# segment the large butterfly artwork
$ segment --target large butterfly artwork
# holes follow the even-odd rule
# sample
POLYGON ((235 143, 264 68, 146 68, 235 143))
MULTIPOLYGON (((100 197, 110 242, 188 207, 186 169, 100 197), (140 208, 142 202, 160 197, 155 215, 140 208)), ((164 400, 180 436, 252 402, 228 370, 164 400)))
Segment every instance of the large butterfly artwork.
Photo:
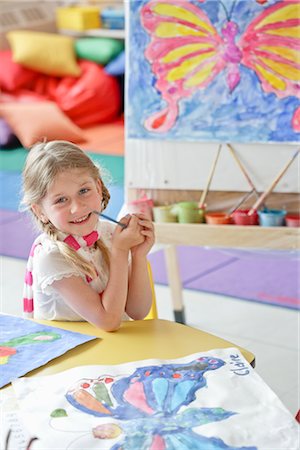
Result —
MULTIPOLYGON (((99 441, 99 448, 103 448, 100 443, 106 441, 105 448, 112 450, 201 450, 205 449, 216 450, 256 450, 256 447, 244 447, 228 446, 222 439, 215 437, 208 437, 195 432, 193 428, 210 423, 225 420, 237 413, 219 407, 203 408, 193 407, 192 403, 196 398, 196 394, 198 390, 206 387, 207 383, 205 376, 206 372, 217 370, 225 364, 220 358, 201 357, 188 363, 180 364, 167 364, 137 368, 130 376, 102 376, 96 379, 81 379, 71 387, 65 395, 70 404, 80 411, 98 418, 100 422, 92 429, 93 437, 99 441), (101 422, 100 418, 106 418, 105 422, 101 422), (111 446, 110 441, 114 442, 111 446)), ((64 416, 65 412, 59 410, 52 417, 64 416)), ((72 448, 78 448, 79 442, 74 442, 72 448)), ((52 419, 59 424, 60 420, 52 419)), ((80 448, 85 448, 83 442, 80 448)))
MULTIPOLYGON (((156 0, 138 2, 139 6, 132 4, 131 15, 138 15, 140 28, 131 30, 130 43, 142 49, 144 61, 139 60, 143 74, 139 79, 130 67, 137 68, 135 47, 129 59, 129 70, 132 76, 129 86, 128 102, 133 104, 129 108, 129 132, 129 137, 165 136, 186 138, 192 131, 196 139, 218 140, 227 138, 263 142, 298 142, 300 130, 300 8, 298 0, 156 0), (141 86, 144 95, 140 133, 133 123, 133 110, 142 97, 134 99, 134 95, 138 95, 140 82, 143 76, 145 81, 141 86), (185 128, 187 121, 193 124, 185 128)), ((138 24, 132 20, 131 28, 138 24)))

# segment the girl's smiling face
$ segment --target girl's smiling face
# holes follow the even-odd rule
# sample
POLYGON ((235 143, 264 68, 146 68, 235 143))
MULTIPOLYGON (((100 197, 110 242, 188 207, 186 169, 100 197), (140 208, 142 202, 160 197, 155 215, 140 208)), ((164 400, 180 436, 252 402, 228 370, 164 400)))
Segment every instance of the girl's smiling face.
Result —
POLYGON ((58 173, 42 200, 37 204, 32 205, 33 212, 45 223, 51 222, 59 231, 70 234, 84 236, 92 232, 95 228, 98 219, 97 215, 91 212, 95 210, 101 210, 102 196, 101 180, 95 181, 86 169, 71 169, 58 173))

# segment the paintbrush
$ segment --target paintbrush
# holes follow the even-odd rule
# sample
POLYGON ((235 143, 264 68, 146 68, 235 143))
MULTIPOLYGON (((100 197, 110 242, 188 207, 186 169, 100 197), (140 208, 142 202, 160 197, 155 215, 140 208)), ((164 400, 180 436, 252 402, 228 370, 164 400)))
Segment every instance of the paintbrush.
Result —
POLYGON ((259 196, 259 194, 254 185, 245 168, 238 157, 237 156, 235 151, 233 147, 230 143, 227 143, 227 146, 229 149, 236 162, 240 168, 246 179, 251 188, 252 188, 257 196, 258 198, 259 196))
MULTIPOLYGON (((233 147, 230 143, 228 143, 226 144, 235 160, 242 172, 246 179, 248 183, 255 193, 258 199, 260 196, 260 195, 245 168, 238 157, 233 147)), ((263 205, 265 209, 267 209, 266 206, 267 205, 263 205)))
POLYGON ((212 166, 211 171, 208 178, 206 187, 201 196, 201 198, 199 202, 199 207, 204 209, 205 205, 204 203, 209 189, 214 173, 220 153, 222 145, 223 144, 220 144, 215 158, 212 166))
POLYGON ((92 211, 93 213, 98 215, 110 221, 115 223, 121 227, 123 228, 127 228, 127 225, 123 223, 119 222, 112 218, 106 215, 101 212, 94 210, 96 211, 92 211))
POLYGON ((238 204, 233 207, 228 213, 228 216, 232 215, 249 197, 253 194, 254 190, 253 188, 251 191, 247 193, 239 200, 238 204))
POLYGON ((264 201, 269 194, 271 193, 278 183, 287 170, 298 155, 300 151, 300 149, 298 149, 284 167, 275 178, 274 180, 268 188, 257 200, 248 213, 248 215, 252 215, 264 201))

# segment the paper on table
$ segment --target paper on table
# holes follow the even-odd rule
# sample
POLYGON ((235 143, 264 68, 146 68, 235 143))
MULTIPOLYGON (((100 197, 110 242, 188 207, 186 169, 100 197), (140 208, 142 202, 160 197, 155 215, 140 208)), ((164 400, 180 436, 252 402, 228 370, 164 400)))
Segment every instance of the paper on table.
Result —
POLYGON ((198 353, 174 360, 148 360, 110 366, 84 366, 73 368, 52 376, 17 379, 13 384, 24 420, 32 435, 36 435, 41 439, 35 443, 35 449, 62 450, 129 448, 135 450, 155 448, 202 449, 261 450, 280 449, 299 450, 298 425, 293 417, 270 388, 264 382, 244 358, 238 349, 230 348, 198 353))
POLYGON ((96 338, 96 337, 39 324, 30 320, 4 314, 0 314, 0 327, 1 331, 0 352, 1 371, 0 372, 0 388, 9 383, 16 378, 24 375, 30 371, 43 365, 49 361, 63 354, 72 348, 96 338))
POLYGON ((0 402, 1 414, 0 442, 0 448, 1 450, 5 449, 6 442, 9 431, 11 430, 11 434, 9 440, 9 450, 27 450, 27 445, 31 438, 31 437, 20 416, 16 399, 12 388, 8 388, 1 392, 0 402))

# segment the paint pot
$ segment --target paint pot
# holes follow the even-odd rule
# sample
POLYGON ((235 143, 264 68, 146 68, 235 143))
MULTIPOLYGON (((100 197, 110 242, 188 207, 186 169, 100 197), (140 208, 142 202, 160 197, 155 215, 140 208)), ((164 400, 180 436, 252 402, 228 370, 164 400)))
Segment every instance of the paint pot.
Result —
POLYGON ((153 220, 153 207, 154 205, 153 200, 145 196, 141 198, 127 203, 127 209, 128 213, 132 214, 136 214, 143 213, 153 220))
POLYGON ((300 227, 300 214, 298 213, 288 213, 285 218, 286 226, 289 227, 300 227))
POLYGON ((197 202, 181 202, 174 204, 172 209, 171 211, 177 218, 179 223, 200 223, 204 221, 204 211, 201 207, 200 209, 197 202))
POLYGON ((264 210, 258 211, 259 219, 259 224, 262 226, 267 227, 280 226, 284 226, 285 222, 286 211, 284 210, 266 209, 264 210))
POLYGON ((230 216, 226 213, 220 212, 213 212, 209 213, 206 213, 205 216, 206 223, 212 225, 232 224, 232 220, 230 216))
POLYGON ((258 225, 259 223, 259 218, 257 213, 255 210, 252 215, 248 215, 249 209, 238 209, 232 213, 232 218, 235 224, 244 226, 251 225, 258 225))
POLYGON ((174 214, 172 212, 173 205, 166 205, 164 206, 159 206, 153 207, 153 211, 154 221, 158 223, 165 223, 165 222, 169 223, 173 223, 177 222, 177 216, 174 214))

